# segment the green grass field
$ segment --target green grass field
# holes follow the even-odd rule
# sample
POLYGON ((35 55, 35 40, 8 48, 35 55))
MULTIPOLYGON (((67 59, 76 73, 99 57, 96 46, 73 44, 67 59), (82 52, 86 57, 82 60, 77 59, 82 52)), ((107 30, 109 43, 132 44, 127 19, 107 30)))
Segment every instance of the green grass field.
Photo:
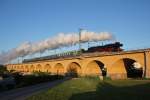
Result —
POLYGON ((150 100, 150 80, 117 80, 113 81, 109 80, 101 81, 97 78, 82 78, 78 79, 73 79, 65 82, 49 90, 33 96, 30 97, 26 100, 150 100))

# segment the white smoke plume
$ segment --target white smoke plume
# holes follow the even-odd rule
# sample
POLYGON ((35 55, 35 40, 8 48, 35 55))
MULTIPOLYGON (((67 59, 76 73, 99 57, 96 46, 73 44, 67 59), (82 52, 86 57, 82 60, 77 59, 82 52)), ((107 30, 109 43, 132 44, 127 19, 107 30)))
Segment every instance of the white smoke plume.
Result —
MULTIPOLYGON (((79 37, 78 33, 69 33, 67 34, 63 33, 59 33, 57 36, 50 38, 44 40, 39 42, 33 43, 29 42, 25 42, 21 44, 21 45, 16 48, 13 49, 6 52, 1 53, 0 56, 0 63, 4 64, 5 63, 12 60, 17 58, 18 57, 23 57, 27 55, 32 54, 39 52, 43 52, 48 49, 51 50, 63 47, 66 47, 74 45, 78 43, 79 43, 79 37)), ((113 40, 114 38, 114 37, 111 33, 107 32, 103 32, 97 33, 93 32, 89 32, 85 30, 84 29, 81 33, 81 42, 84 43, 88 42, 89 41, 95 41, 93 42, 108 40, 113 40)))

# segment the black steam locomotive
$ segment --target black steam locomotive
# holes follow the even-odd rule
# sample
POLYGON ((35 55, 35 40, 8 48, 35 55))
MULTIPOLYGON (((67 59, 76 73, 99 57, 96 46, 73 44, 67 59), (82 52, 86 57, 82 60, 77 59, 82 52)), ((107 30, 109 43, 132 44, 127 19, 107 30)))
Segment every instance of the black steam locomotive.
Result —
POLYGON ((88 48, 88 50, 82 52, 88 53, 89 52, 116 52, 123 51, 123 49, 121 47, 124 45, 119 42, 116 42, 114 43, 101 46, 92 47, 88 48))

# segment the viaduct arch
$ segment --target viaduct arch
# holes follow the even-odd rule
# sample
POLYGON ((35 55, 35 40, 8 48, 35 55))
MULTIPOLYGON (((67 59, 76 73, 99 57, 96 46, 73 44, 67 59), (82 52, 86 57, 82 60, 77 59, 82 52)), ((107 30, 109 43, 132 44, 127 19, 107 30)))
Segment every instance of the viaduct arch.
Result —
POLYGON ((150 49, 143 50, 131 51, 112 53, 97 53, 85 54, 75 57, 65 58, 61 59, 49 60, 34 62, 25 63, 19 64, 10 64, 6 65, 8 70, 13 70, 27 72, 38 71, 49 72, 53 74, 58 74, 76 75, 90 75, 107 76, 112 78, 113 79, 122 79, 140 77, 145 77, 150 78, 150 49), (140 67, 134 67, 138 65, 139 66, 140 64, 140 67))
POLYGON ((61 75, 65 74, 64 73, 64 68, 63 64, 59 63, 58 63, 54 66, 53 70, 54 68, 54 74, 61 75))
POLYGON ((43 70, 45 72, 51 72, 52 68, 50 64, 45 64, 43 70))
POLYGON ((80 64, 79 64, 76 62, 71 62, 67 67, 67 74, 71 76, 75 77, 81 74, 81 68, 80 64))
POLYGON ((97 75, 106 76, 107 71, 105 66, 103 62, 102 64, 102 62, 97 60, 93 60, 93 61, 88 62, 84 70, 84 74, 87 75, 93 75, 91 76, 95 75, 93 76, 97 75))

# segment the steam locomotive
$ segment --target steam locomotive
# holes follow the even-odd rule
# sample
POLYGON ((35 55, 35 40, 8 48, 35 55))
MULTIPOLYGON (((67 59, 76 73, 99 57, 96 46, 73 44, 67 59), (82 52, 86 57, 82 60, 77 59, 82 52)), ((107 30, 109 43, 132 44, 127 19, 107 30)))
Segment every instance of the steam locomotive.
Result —
POLYGON ((122 48, 120 48, 124 45, 119 42, 114 42, 116 43, 113 43, 105 45, 92 47, 88 48, 87 50, 83 49, 80 51, 72 51, 64 53, 54 55, 42 57, 30 59, 25 59, 24 58, 23 63, 33 62, 36 61, 47 60, 60 58, 69 57, 80 55, 81 52, 84 53, 101 52, 119 52, 124 50, 122 48))
POLYGON ((82 52, 88 53, 89 52, 116 52, 123 51, 123 49, 121 47, 124 45, 119 42, 116 42, 114 43, 101 46, 92 47, 88 48, 88 50, 82 52))

